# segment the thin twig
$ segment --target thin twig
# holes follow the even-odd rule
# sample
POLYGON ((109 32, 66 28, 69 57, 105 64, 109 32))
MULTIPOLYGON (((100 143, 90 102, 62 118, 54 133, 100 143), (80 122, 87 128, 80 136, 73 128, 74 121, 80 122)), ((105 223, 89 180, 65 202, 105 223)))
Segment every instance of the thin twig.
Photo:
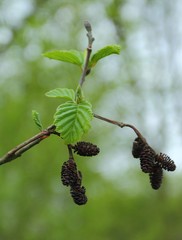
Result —
POLYGON ((134 131, 139 138, 143 140, 143 142, 146 142, 146 140, 139 131, 139 130, 134 127, 133 125, 124 123, 122 122, 117 121, 106 118, 96 114, 93 114, 95 118, 99 119, 103 121, 105 121, 114 125, 116 125, 122 128, 124 127, 128 127, 134 130, 134 131))
POLYGON ((91 56, 92 48, 92 44, 94 40, 93 36, 92 35, 92 31, 91 24, 87 21, 85 21, 84 25, 87 31, 88 43, 87 52, 86 59, 84 65, 84 66, 80 80, 80 86, 82 87, 83 84, 85 80, 85 78, 89 70, 88 68, 90 56, 91 56))
POLYGON ((70 144, 67 145, 69 154, 69 159, 73 159, 74 160, 72 149, 72 145, 70 144))
POLYGON ((61 135, 59 133, 55 131, 56 127, 53 125, 44 130, 39 133, 31 138, 20 144, 11 150, 1 158, 0 159, 0 165, 4 164, 13 160, 14 160, 19 157, 25 152, 29 150, 31 148, 39 143, 43 140, 50 136, 52 134, 59 136, 61 135))

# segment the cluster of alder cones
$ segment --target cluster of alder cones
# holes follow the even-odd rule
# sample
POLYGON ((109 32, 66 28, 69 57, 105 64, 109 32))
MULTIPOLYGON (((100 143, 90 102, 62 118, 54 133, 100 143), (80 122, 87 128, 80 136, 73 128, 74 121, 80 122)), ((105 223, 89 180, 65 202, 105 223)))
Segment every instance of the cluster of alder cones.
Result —
POLYGON ((170 157, 163 153, 157 154, 147 143, 147 142, 142 139, 138 137, 134 140, 133 144, 132 153, 134 158, 139 158, 140 160, 140 166, 142 171, 149 174, 150 181, 152 188, 156 190, 160 188, 162 182, 163 174, 163 170, 172 171, 176 170, 176 166, 174 162, 170 157))
MULTIPOLYGON (((71 187, 70 188, 70 193, 72 197, 74 202, 78 205, 81 205, 86 204, 87 200, 88 200, 86 194, 86 189, 82 184, 82 173, 78 169, 75 161, 72 156, 70 159, 63 163, 61 170, 61 180, 63 184, 63 185, 71 187)), ((91 143, 87 142, 78 142, 75 146, 71 146, 75 153, 76 153, 81 156, 86 156, 91 157, 97 155, 100 151, 100 149, 95 145, 91 143)))
MULTIPOLYGON (((132 150, 132 154, 134 158, 138 158, 140 161, 140 165, 142 172, 149 174, 150 181, 152 188, 156 190, 160 188, 162 182, 163 174, 163 170, 174 171, 176 168, 174 161, 170 159, 170 157, 163 153, 157 154, 148 144, 144 139, 138 137, 134 140, 132 150)), ((82 172, 77 169, 77 165, 72 155, 68 160, 63 163, 61 170, 61 180, 64 186, 70 187, 70 193, 72 197, 74 202, 78 205, 83 205, 87 203, 86 188, 82 184, 82 172)), ((95 145, 91 143, 87 142, 79 142, 75 145, 70 145, 74 152, 81 156, 85 156, 90 157, 97 155, 101 150, 95 145)))

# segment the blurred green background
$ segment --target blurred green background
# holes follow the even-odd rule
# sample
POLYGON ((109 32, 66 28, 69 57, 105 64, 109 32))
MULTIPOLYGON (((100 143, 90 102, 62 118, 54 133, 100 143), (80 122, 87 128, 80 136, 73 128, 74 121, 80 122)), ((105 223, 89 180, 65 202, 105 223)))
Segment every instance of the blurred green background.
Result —
POLYGON ((76 66, 45 59, 40 55, 44 52, 55 49, 73 49, 84 50, 88 44, 82 21, 87 20, 91 22, 95 39, 93 52, 108 44, 120 44, 124 48, 119 56, 112 56, 99 62, 88 78, 84 86, 84 92, 93 105, 94 112, 98 114, 135 125, 143 134, 154 149, 167 153, 176 162, 177 170, 173 173, 165 173, 162 186, 157 192, 150 187, 148 176, 142 173, 139 168, 139 162, 132 157, 131 149, 135 134, 129 129, 121 129, 95 119, 92 122, 92 129, 84 140, 93 142, 99 146, 101 150, 99 156, 88 159, 76 157, 79 168, 83 174, 83 183, 87 190, 88 202, 85 206, 78 206, 73 203, 69 193, 69 189, 61 185, 60 178, 60 170, 62 163, 68 159, 67 150, 62 141, 56 136, 52 136, 27 152, 21 158, 0 167, 0 239, 39 240, 75 239, 100 240, 123 239, 146 240, 182 240, 182 221, 181 162, 182 126, 181 122, 182 114, 181 94, 182 88, 181 76, 182 60, 182 6, 180 0, 135 0, 78 1, 44 0, 0 0, 0 7, 0 132, 0 155, 2 156, 9 150, 38 132, 31 118, 32 109, 37 110, 40 114, 45 128, 52 123, 52 116, 60 100, 46 98, 44 93, 56 87, 76 88, 80 75, 80 71, 76 66))

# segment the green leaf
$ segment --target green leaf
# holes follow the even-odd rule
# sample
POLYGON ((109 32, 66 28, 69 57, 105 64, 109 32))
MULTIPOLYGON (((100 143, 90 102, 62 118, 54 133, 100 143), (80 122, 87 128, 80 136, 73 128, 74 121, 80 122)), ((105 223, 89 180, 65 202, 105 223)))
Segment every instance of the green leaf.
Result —
POLYGON ((40 131, 44 130, 43 129, 43 127, 41 122, 40 117, 38 112, 34 110, 32 110, 32 117, 35 124, 36 124, 40 131))
POLYGON ((84 62, 84 53, 76 50, 56 50, 48 52, 47 52, 43 54, 43 56, 56 60, 57 60, 70 63, 78 65, 78 66, 82 66, 82 65, 84 62))
POLYGON ((93 54, 89 63, 89 66, 90 68, 95 66, 99 60, 108 56, 112 54, 119 54, 121 50, 121 47, 118 45, 108 45, 110 46, 105 46, 105 47, 99 50, 94 54, 93 54))
POLYGON ((83 101, 79 103, 78 104, 72 101, 59 105, 54 116, 54 123, 56 126, 56 130, 60 133, 66 144, 69 144, 74 143, 80 140, 83 134, 87 132, 90 128, 91 127, 90 123, 93 117, 91 105, 88 101, 83 101))
POLYGON ((74 100, 75 98, 75 93, 73 89, 63 88, 58 88, 51 90, 48 92, 44 94, 48 97, 63 98, 69 100, 74 100))

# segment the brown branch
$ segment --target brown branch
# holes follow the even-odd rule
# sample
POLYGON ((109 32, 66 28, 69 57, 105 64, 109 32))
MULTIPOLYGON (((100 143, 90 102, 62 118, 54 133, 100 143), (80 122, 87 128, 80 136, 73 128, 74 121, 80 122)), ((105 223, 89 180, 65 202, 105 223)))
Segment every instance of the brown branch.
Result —
POLYGON ((53 125, 44 130, 39 133, 31 138, 20 144, 11 150, 1 158, 0 159, 0 165, 4 164, 13 160, 14 160, 19 157, 25 152, 29 150, 31 148, 39 143, 43 140, 50 136, 52 134, 59 136, 61 135, 59 133, 55 131, 56 127, 53 125))
POLYGON ((73 159, 74 160, 72 149, 72 145, 70 144, 67 145, 69 154, 69 159, 73 159))
POLYGON ((89 61, 91 55, 92 49, 92 44, 94 40, 93 36, 92 35, 92 31, 91 24, 87 21, 85 21, 84 25, 87 31, 88 42, 87 53, 85 62, 84 66, 80 80, 80 86, 82 86, 85 80, 86 75, 91 71, 88 69, 89 61))
POLYGON ((128 127, 134 130, 134 131, 139 138, 143 140, 143 142, 146 142, 146 140, 139 131, 139 130, 134 127, 133 125, 124 123, 122 122, 117 121, 106 118, 96 114, 93 114, 95 118, 99 119, 103 121, 105 121, 114 125, 116 125, 122 128, 124 127, 128 127))

